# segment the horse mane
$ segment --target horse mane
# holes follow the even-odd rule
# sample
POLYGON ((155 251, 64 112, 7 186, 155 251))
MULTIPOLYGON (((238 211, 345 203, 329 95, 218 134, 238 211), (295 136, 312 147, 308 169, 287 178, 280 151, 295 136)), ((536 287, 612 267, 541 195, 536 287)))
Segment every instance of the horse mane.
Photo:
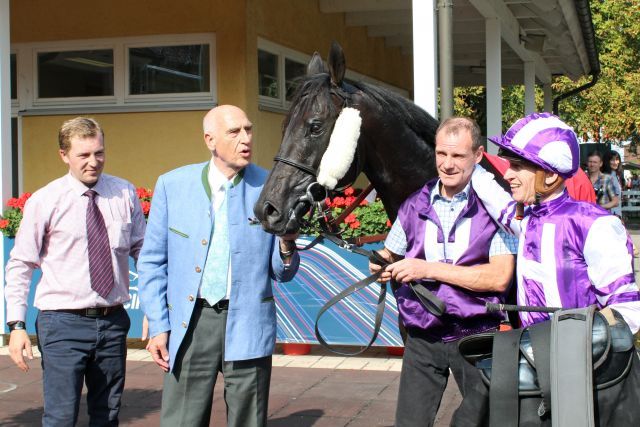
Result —
POLYGON ((439 125, 438 121, 432 117, 424 110, 411 101, 406 99, 392 91, 381 87, 361 82, 353 83, 353 85, 375 101, 387 114, 391 114, 399 122, 401 122, 411 129, 426 143, 432 146, 435 146, 434 136, 439 125))
MULTIPOLYGON (((379 105, 382 111, 393 116, 397 121, 403 123, 425 142, 433 147, 435 143, 434 138, 439 122, 414 103, 387 89, 362 82, 350 83, 379 105)), ((316 108, 327 108, 333 110, 334 106, 330 101, 330 75, 326 73, 321 73, 301 78, 291 103, 292 107, 283 122, 283 131, 293 119, 296 123, 303 112, 308 111, 311 103, 316 108), (321 99, 327 102, 319 102, 321 99)))

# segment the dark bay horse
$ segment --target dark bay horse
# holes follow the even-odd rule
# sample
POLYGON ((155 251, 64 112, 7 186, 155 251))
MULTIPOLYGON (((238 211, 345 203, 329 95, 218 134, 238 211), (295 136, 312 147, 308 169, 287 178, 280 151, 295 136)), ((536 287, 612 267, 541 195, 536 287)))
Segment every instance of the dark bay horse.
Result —
POLYGON ((311 205, 301 201, 310 183, 314 182, 323 155, 327 149, 336 121, 344 107, 357 108, 362 120, 354 160, 343 178, 338 182, 337 187, 351 184, 361 172, 365 174, 379 194, 391 221, 395 219, 400 205, 410 194, 418 190, 429 179, 436 176, 434 151, 435 137, 438 121, 411 102, 385 89, 362 83, 350 84, 344 81, 345 69, 344 53, 338 43, 333 43, 326 69, 318 52, 314 54, 307 67, 307 76, 301 83, 295 95, 289 112, 284 121, 282 143, 274 165, 254 210, 257 217, 266 231, 279 235, 297 231, 300 225, 298 219, 291 214, 299 207, 304 213, 311 205))

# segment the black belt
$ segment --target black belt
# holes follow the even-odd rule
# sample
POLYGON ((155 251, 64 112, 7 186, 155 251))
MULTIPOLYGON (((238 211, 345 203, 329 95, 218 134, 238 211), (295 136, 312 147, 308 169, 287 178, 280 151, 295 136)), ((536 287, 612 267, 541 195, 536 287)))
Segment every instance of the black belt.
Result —
POLYGON ((225 299, 220 301, 213 305, 209 304, 209 303, 206 299, 202 298, 197 298, 197 302, 201 307, 206 308, 211 308, 215 309, 219 311, 226 310, 228 310, 229 304, 229 300, 225 299))
POLYGON ((101 318, 120 310, 123 309, 123 304, 107 307, 95 307, 80 309, 66 309, 50 310, 53 311, 62 312, 80 315, 85 317, 94 318, 101 318))

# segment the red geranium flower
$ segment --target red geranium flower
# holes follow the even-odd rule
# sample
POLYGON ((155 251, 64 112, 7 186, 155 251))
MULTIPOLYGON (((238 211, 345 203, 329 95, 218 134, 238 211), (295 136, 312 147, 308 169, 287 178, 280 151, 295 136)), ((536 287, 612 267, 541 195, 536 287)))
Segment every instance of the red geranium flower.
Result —
POLYGON ((0 229, 5 229, 9 224, 9 220, 5 219, 0 219, 0 229))
POLYGON ((345 217, 344 221, 346 224, 350 224, 354 222, 357 222, 357 216, 353 213, 351 213, 345 217))
POLYGON ((344 191, 345 196, 352 196, 354 193, 354 191, 353 187, 347 187, 344 191))
POLYGON ((325 200, 325 204, 327 207, 331 207, 332 206, 331 201, 331 200, 328 196, 325 200))
POLYGON ((391 227, 392 225, 391 221, 388 219, 387 219, 386 223, 387 227, 391 227))
POLYGON ((148 215, 151 207, 151 203, 147 201, 140 201, 141 205, 142 211, 145 216, 148 215))
POLYGON ((353 229, 356 229, 360 227, 360 222, 357 220, 355 220, 349 224, 349 227, 353 229))
POLYGON ((331 207, 344 207, 345 205, 345 198, 343 197, 338 197, 334 197, 331 207))

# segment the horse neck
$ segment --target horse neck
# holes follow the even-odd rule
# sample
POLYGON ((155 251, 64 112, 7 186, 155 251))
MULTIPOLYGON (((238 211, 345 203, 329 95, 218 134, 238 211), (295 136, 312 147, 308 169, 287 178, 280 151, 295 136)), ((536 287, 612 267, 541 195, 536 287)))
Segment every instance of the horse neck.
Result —
POLYGON ((363 171, 376 190, 384 205, 388 215, 392 221, 396 218, 398 210, 402 202, 411 194, 418 190, 431 178, 436 175, 432 146, 417 136, 407 128, 402 130, 362 133, 360 142, 364 144, 365 157, 363 171))

